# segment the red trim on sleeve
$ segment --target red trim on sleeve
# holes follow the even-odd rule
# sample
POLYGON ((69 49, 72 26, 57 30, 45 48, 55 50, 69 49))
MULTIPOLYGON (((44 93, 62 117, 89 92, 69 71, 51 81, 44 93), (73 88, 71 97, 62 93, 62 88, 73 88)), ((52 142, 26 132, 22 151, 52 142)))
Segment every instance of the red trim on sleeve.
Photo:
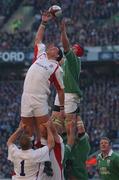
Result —
POLYGON ((62 176, 62 158, 61 147, 61 143, 56 143, 55 141, 54 153, 59 166, 61 171, 61 178, 62 176))
POLYGON ((17 175, 16 174, 14 171, 10 174, 13 176, 17 175))
POLYGON ((38 52, 38 47, 39 46, 35 45, 34 50, 34 57, 32 63, 34 63, 36 61, 38 52))

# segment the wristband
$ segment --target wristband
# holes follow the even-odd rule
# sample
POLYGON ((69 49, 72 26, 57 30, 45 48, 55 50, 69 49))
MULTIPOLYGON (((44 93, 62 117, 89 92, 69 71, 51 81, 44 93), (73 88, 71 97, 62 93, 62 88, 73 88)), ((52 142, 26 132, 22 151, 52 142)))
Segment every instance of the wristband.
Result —
POLYGON ((46 21, 42 21, 41 24, 41 25, 45 27, 47 24, 47 22, 46 21))
POLYGON ((84 125, 83 121, 77 121, 77 127, 84 127, 84 125))
POLYGON ((62 106, 64 105, 60 106, 60 110, 64 110, 64 106, 62 106))

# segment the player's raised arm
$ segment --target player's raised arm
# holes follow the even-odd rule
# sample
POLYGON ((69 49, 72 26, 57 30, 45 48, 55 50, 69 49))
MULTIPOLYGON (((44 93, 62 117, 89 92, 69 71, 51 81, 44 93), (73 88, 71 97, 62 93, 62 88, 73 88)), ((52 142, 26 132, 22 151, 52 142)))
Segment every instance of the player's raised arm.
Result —
POLYGON ((68 123, 66 127, 67 137, 67 145, 71 146, 72 147, 74 145, 75 135, 74 123, 73 120, 72 121, 68 123))
POLYGON ((7 142, 7 146, 9 146, 14 143, 24 130, 24 126, 20 123, 19 127, 18 127, 14 133, 10 136, 7 142))
POLYGON ((45 27, 46 27, 48 21, 52 18, 51 14, 47 11, 43 13, 42 16, 42 20, 38 29, 35 39, 35 45, 36 45, 42 41, 44 36, 45 27))
POLYGON ((51 129, 51 123, 49 120, 48 122, 43 124, 47 129, 47 141, 49 150, 53 150, 52 149, 55 145, 54 137, 51 129))
POLYGON ((61 22, 60 28, 61 30, 61 39, 64 50, 64 52, 65 52, 69 51, 70 47, 70 45, 69 40, 67 35, 66 28, 65 20, 63 19, 61 22))

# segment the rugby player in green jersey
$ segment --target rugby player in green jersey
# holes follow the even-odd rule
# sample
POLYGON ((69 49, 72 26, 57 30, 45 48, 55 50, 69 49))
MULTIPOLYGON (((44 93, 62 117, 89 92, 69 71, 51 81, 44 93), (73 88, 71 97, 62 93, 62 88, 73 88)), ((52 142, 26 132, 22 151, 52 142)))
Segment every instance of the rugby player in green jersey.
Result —
MULTIPOLYGON (((77 127, 76 131, 74 144, 69 155, 67 159, 67 161, 65 161, 64 167, 64 171, 65 179, 68 180, 88 180, 88 174, 86 168, 86 161, 88 157, 90 150, 89 138, 87 133, 85 132, 85 128, 83 122, 78 115, 77 122, 77 127)), ((65 155, 66 157, 66 154, 65 155)))
POLYGON ((106 137, 102 137, 100 141, 100 149, 101 153, 98 155, 97 160, 97 165, 100 177, 101 180, 119 180, 119 154, 116 153, 112 150, 110 140, 106 137))
MULTIPOLYGON (((85 128, 83 122, 80 117, 79 115, 77 118, 76 128, 75 130, 74 121, 68 121, 66 128, 66 132, 68 133, 64 133, 61 135, 63 139, 63 141, 65 145, 64 158, 63 162, 64 174, 65 180, 88 180, 88 174, 86 168, 86 161, 88 157, 90 150, 89 138, 87 133, 85 132, 85 128)), ((61 125, 57 120, 55 121, 54 122, 55 126, 58 132, 61 134, 62 130, 61 129, 61 125)))
POLYGON ((80 98, 82 95, 82 93, 79 86, 79 82, 81 67, 81 61, 79 57, 83 56, 84 50, 79 44, 75 44, 72 48, 70 45, 70 43, 67 35, 65 22, 66 21, 62 20, 60 25, 61 33, 61 39, 64 51, 65 59, 66 59, 62 65, 63 70, 64 74, 63 77, 65 96, 65 106, 63 107, 62 108, 59 104, 58 96, 56 95, 55 101, 55 105, 53 111, 53 116, 57 116, 56 112, 59 111, 64 108, 65 109, 66 117, 66 121, 70 121, 75 118, 76 118, 76 111, 80 102, 80 98))

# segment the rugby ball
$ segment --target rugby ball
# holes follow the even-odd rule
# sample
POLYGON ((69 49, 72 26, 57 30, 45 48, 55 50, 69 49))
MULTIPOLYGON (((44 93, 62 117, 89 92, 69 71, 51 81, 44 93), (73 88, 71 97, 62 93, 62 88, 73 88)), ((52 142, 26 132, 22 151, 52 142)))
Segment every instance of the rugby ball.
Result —
POLYGON ((53 15, 51 16, 58 17, 62 15, 62 11, 61 7, 57 5, 54 5, 50 7, 49 10, 49 12, 53 15))

